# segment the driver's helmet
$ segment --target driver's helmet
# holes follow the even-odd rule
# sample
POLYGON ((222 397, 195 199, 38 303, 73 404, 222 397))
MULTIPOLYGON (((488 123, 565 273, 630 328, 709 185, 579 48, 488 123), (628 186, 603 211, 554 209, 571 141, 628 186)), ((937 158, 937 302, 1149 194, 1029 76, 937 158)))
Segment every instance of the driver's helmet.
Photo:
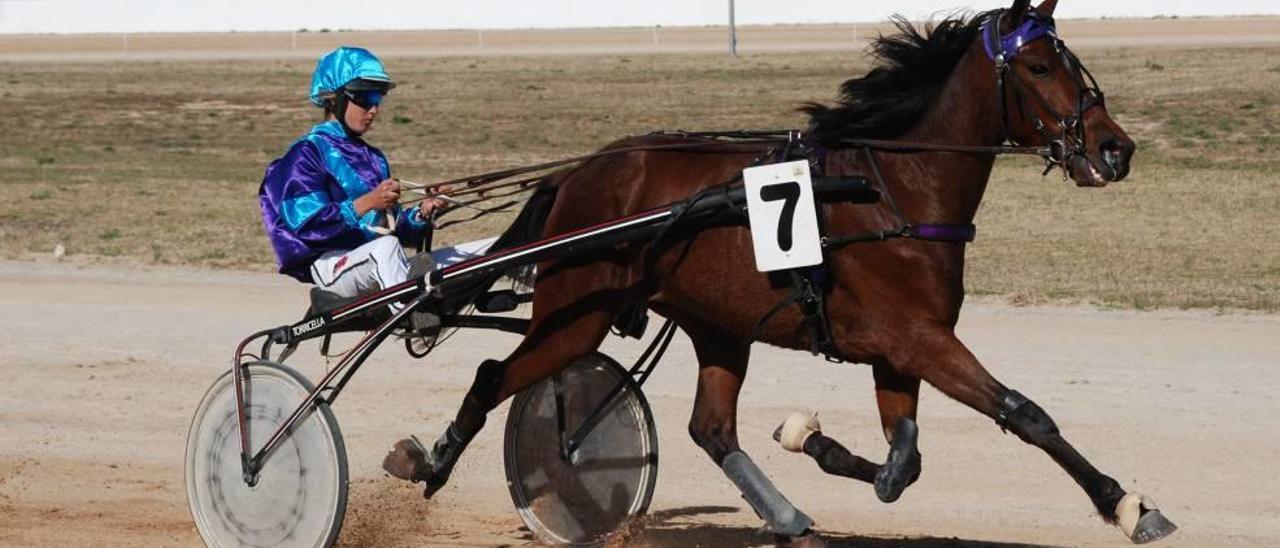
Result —
POLYGON ((315 106, 324 106, 325 102, 333 98, 340 88, 355 91, 367 89, 376 89, 386 92, 396 85, 387 74, 381 61, 371 52, 363 48, 343 46, 321 57, 313 74, 309 98, 315 106))

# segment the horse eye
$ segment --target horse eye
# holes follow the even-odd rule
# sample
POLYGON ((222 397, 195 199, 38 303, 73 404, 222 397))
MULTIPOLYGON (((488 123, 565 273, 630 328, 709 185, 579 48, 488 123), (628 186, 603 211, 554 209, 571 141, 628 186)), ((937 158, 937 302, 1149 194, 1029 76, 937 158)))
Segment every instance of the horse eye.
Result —
POLYGON ((1049 66, 1042 64, 1035 64, 1030 66, 1029 70, 1034 77, 1041 78, 1048 76, 1050 72, 1049 66))

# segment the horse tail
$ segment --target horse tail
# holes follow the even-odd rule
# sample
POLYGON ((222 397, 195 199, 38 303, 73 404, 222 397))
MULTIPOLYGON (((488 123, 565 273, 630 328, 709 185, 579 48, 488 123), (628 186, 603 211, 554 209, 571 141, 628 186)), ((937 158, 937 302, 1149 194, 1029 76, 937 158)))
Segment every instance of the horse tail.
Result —
MULTIPOLYGON (((519 246, 542 238, 547 221, 558 194, 558 174, 552 174, 537 183, 534 192, 528 199, 510 226, 503 232, 489 249, 489 253, 519 246)), ((489 290, 505 273, 500 272, 463 281, 455 287, 450 287, 445 296, 445 305, 447 309, 455 310, 473 301, 476 297, 489 290)))
POLYGON ((551 177, 540 182, 533 194, 529 198, 513 222, 499 237, 491 247, 490 251, 498 251, 525 244, 542 238, 546 223, 558 193, 558 185, 549 184, 551 177))

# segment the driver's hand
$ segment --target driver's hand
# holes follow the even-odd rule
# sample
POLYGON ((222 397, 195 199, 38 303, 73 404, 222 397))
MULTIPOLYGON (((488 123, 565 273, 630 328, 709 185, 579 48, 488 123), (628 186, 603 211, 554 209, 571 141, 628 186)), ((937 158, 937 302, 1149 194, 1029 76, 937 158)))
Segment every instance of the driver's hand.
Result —
POLYGON ((374 189, 357 199, 354 203, 357 214, 361 215, 373 209, 381 209, 385 210, 391 208, 399 202, 401 190, 400 181, 393 179, 388 179, 381 182, 374 189))
POLYGON ((423 199, 419 204, 420 211, 419 213, 422 219, 429 219, 433 211, 439 210, 443 210, 448 208, 449 203, 437 195, 446 195, 453 190, 453 187, 434 187, 427 189, 428 197, 423 199))

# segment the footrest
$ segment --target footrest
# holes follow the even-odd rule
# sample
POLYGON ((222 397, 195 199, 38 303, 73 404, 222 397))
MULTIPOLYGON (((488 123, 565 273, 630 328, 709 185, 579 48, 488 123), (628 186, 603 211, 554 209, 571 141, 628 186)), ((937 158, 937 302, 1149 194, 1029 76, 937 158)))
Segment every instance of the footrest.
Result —
POLYGON ((521 295, 511 290, 501 290, 484 293, 475 299, 474 304, 477 310, 484 313, 498 313, 511 311, 516 309, 520 304, 530 301, 532 294, 521 295))
MULTIPOLYGON (((390 318, 391 312, 387 306, 379 306, 352 318, 326 327, 325 332, 332 333, 352 331, 365 331, 376 328, 390 318)), ((317 287, 313 287, 310 292, 311 304, 304 316, 306 318, 335 310, 360 299, 360 297, 344 297, 317 287)))

